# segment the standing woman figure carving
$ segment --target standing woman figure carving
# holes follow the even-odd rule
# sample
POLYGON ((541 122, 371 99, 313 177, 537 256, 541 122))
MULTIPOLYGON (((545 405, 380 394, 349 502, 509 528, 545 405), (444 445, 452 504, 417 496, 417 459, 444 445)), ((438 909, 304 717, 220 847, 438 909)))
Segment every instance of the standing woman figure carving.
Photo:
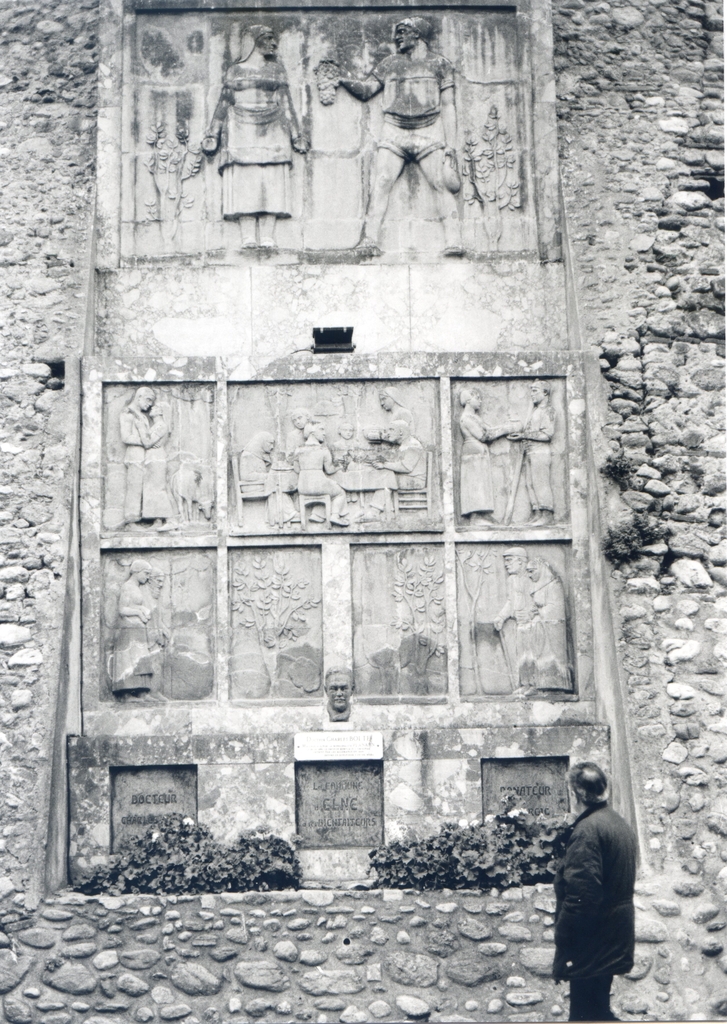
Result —
POLYGON ((242 247, 274 248, 276 219, 291 217, 290 176, 293 150, 304 154, 309 146, 301 131, 291 97, 286 71, 277 57, 278 41, 271 27, 263 25, 252 25, 243 40, 243 55, 225 72, 221 93, 208 131, 202 143, 202 150, 211 157, 220 149, 220 171, 223 188, 223 219, 240 221, 242 247))

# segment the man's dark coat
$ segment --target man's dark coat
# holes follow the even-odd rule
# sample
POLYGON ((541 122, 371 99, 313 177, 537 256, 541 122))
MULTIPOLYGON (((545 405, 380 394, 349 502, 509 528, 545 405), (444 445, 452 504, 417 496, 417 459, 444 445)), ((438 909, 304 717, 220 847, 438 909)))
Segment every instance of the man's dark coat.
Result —
POLYGON ((587 978, 605 974, 623 974, 632 969, 635 939, 633 896, 636 866, 637 844, 635 834, 629 825, 604 802, 588 808, 575 822, 565 855, 555 877, 556 909, 555 939, 556 951, 553 972, 554 979, 587 978))

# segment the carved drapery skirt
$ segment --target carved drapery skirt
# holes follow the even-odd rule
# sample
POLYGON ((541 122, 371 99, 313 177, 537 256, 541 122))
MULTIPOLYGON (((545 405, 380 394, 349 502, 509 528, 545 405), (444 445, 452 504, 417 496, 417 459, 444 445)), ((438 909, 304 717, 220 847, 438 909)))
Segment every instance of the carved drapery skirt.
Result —
POLYGON ((243 216, 274 215, 279 218, 291 217, 290 186, 289 178, 291 166, 287 163, 259 164, 230 164, 224 167, 222 174, 223 200, 223 218, 230 220, 238 219, 243 216))
POLYGON ((465 515, 475 512, 490 512, 494 510, 492 474, 488 445, 471 438, 465 441, 462 448, 460 468, 460 513, 465 515))

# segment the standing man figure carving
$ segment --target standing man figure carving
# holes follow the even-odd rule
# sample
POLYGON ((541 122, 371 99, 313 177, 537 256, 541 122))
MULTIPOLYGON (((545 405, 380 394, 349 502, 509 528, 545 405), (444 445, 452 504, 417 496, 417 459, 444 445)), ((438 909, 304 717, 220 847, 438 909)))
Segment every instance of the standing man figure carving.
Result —
POLYGON ((384 132, 378 142, 367 211, 362 236, 357 247, 378 252, 382 225, 392 188, 408 162, 418 164, 425 179, 433 189, 445 237, 445 255, 462 255, 460 216, 454 196, 460 187, 455 146, 457 128, 454 89, 454 68, 446 58, 429 50, 432 25, 423 17, 406 17, 396 24, 394 34, 396 53, 381 60, 362 81, 344 73, 338 82, 354 97, 365 102, 383 91, 384 132))
POLYGON ((570 981, 570 1021, 603 1021, 616 1020, 610 1009, 610 989, 614 974, 627 974, 634 965, 635 930, 633 900, 637 852, 636 836, 630 826, 608 806, 606 774, 594 762, 583 762, 570 769, 569 780, 578 814, 562 861, 555 875, 556 905, 554 979, 570 981))

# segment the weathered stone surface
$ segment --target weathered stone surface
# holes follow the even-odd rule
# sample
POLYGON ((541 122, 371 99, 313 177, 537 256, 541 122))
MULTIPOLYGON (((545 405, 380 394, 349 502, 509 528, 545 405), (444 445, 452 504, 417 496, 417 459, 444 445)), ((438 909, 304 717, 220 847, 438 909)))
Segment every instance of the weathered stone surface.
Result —
POLYGON ((225 962, 239 955, 239 950, 233 947, 227 946, 219 946, 209 950, 209 954, 212 959, 218 962, 225 962))
POLYGON ((95 968, 99 970, 107 970, 116 966, 119 962, 118 952, 114 949, 110 949, 99 952, 95 957, 92 962, 95 968))
POLYGON ((360 974, 355 969, 339 969, 341 970, 319 968, 315 971, 307 972, 299 978, 298 983, 304 992, 314 996, 331 995, 349 995, 358 993, 365 987, 365 983, 360 974))
POLYGON ((327 954, 319 950, 311 949, 305 949, 300 953, 299 962, 303 965, 313 967, 318 966, 326 962, 328 958, 327 954))
POLYGON ((62 947, 61 951, 61 955, 70 958, 81 959, 90 957, 97 952, 98 947, 95 942, 78 942, 62 947))
POLYGON ((35 927, 18 932, 17 937, 24 945, 40 949, 48 949, 53 947, 56 943, 58 937, 58 933, 41 927, 35 927))
POLYGON ((90 940, 95 938, 96 934, 96 929, 90 924, 83 922, 84 923, 75 924, 65 929, 61 935, 62 940, 66 942, 73 942, 83 940, 90 940))
POLYGON ((141 978, 135 975, 128 973, 122 973, 116 980, 117 989, 131 996, 140 996, 146 994, 149 990, 149 985, 141 978))
POLYGON ((97 985, 97 979, 85 965, 79 964, 64 963, 55 971, 46 971, 43 975, 43 982, 51 988, 74 995, 81 995, 93 992, 97 985))
POLYGON ((369 1019, 368 1013, 360 1009, 354 1005, 349 1005, 344 1009, 339 1018, 340 1024, 365 1024, 369 1019))
POLYGON ((290 983, 287 976, 279 965, 272 961, 262 960, 258 961, 239 961, 234 968, 235 977, 243 986, 277 992, 281 992, 288 988, 290 983))
POLYGON ((671 900, 660 899, 656 900, 652 900, 652 905, 662 917, 666 917, 679 916, 681 913, 681 908, 679 904, 671 900))
POLYGON ((519 957, 522 963, 535 975, 545 977, 551 977, 554 957, 554 946, 549 946, 542 947, 536 946, 522 946, 519 951, 519 957))
POLYGON ((372 946, 357 942, 353 942, 336 950, 335 956, 340 962, 350 966, 357 966, 366 962, 375 952, 372 946))
POLYGON ((6 1020, 11 1024, 31 1024, 33 1017, 32 1010, 30 1004, 20 999, 10 996, 6 996, 3 1000, 3 1009, 6 1020))
POLYGON ((289 940, 282 940, 273 946, 273 953, 276 958, 288 962, 295 962, 298 958, 298 949, 295 943, 289 940))
POLYGON ((167 1005, 160 1008, 159 1013, 159 1017, 163 1020, 178 1020, 183 1019, 192 1013, 192 1009, 189 1005, 182 1003, 167 1005))
POLYGON ((497 930, 502 937, 511 941, 518 942, 526 942, 532 940, 532 934, 531 930, 524 926, 518 924, 508 923, 499 926, 497 930))
POLYGON ((245 1004, 245 1012, 254 1019, 258 1019, 275 1010, 276 1003, 268 999, 260 997, 251 1000, 245 1004))
POLYGON ((479 953, 488 956, 498 956, 504 954, 508 947, 506 943, 496 942, 484 942, 478 946, 479 953))
POLYGON ((492 929, 488 924, 472 918, 464 918, 459 921, 457 926, 459 934, 474 941, 479 942, 492 937, 492 929))
POLYGON ((503 970, 498 964, 482 958, 476 950, 471 952, 459 952, 452 955, 443 966, 444 972, 451 981, 471 987, 481 983, 496 980, 503 976, 503 970))
POLYGON ((637 911, 636 918, 636 942, 659 943, 663 942, 667 939, 668 931, 666 925, 661 921, 657 919, 647 917, 637 911))
POLYGON ((124 950, 119 953, 119 959, 122 965, 131 970, 145 970, 151 968, 160 960, 161 954, 154 950, 150 949, 138 949, 134 950, 124 950))
POLYGON ((437 961, 428 955, 406 952, 395 952, 388 955, 384 960, 385 969, 394 982, 413 987, 424 988, 436 984, 438 973, 437 961))
POLYGON ((524 991, 508 991, 505 997, 508 1004, 515 1006, 523 1006, 534 1005, 543 1001, 544 995, 539 991, 534 991, 530 992, 524 991))
POLYGON ((16 958, 9 949, 0 949, 0 994, 9 993, 21 982, 35 962, 34 958, 20 956, 16 958))
POLYGON ((406 995, 399 995, 396 999, 396 1006, 400 1010, 408 1017, 412 1019, 421 1019, 429 1016, 431 1009, 428 1003, 424 1000, 417 997, 406 995))
POLYGON ((650 956, 645 956, 637 953, 634 957, 634 966, 630 972, 624 976, 631 981, 638 981, 644 978, 650 970, 654 959, 650 956))
POLYGON ((197 995, 210 996, 219 992, 222 984, 222 979, 218 977, 201 964, 189 962, 185 964, 178 964, 169 977, 174 986, 189 995, 197 995))
POLYGON ((673 889, 676 894, 685 897, 695 897, 700 895, 704 890, 704 885, 700 880, 686 878, 673 884, 673 889))

